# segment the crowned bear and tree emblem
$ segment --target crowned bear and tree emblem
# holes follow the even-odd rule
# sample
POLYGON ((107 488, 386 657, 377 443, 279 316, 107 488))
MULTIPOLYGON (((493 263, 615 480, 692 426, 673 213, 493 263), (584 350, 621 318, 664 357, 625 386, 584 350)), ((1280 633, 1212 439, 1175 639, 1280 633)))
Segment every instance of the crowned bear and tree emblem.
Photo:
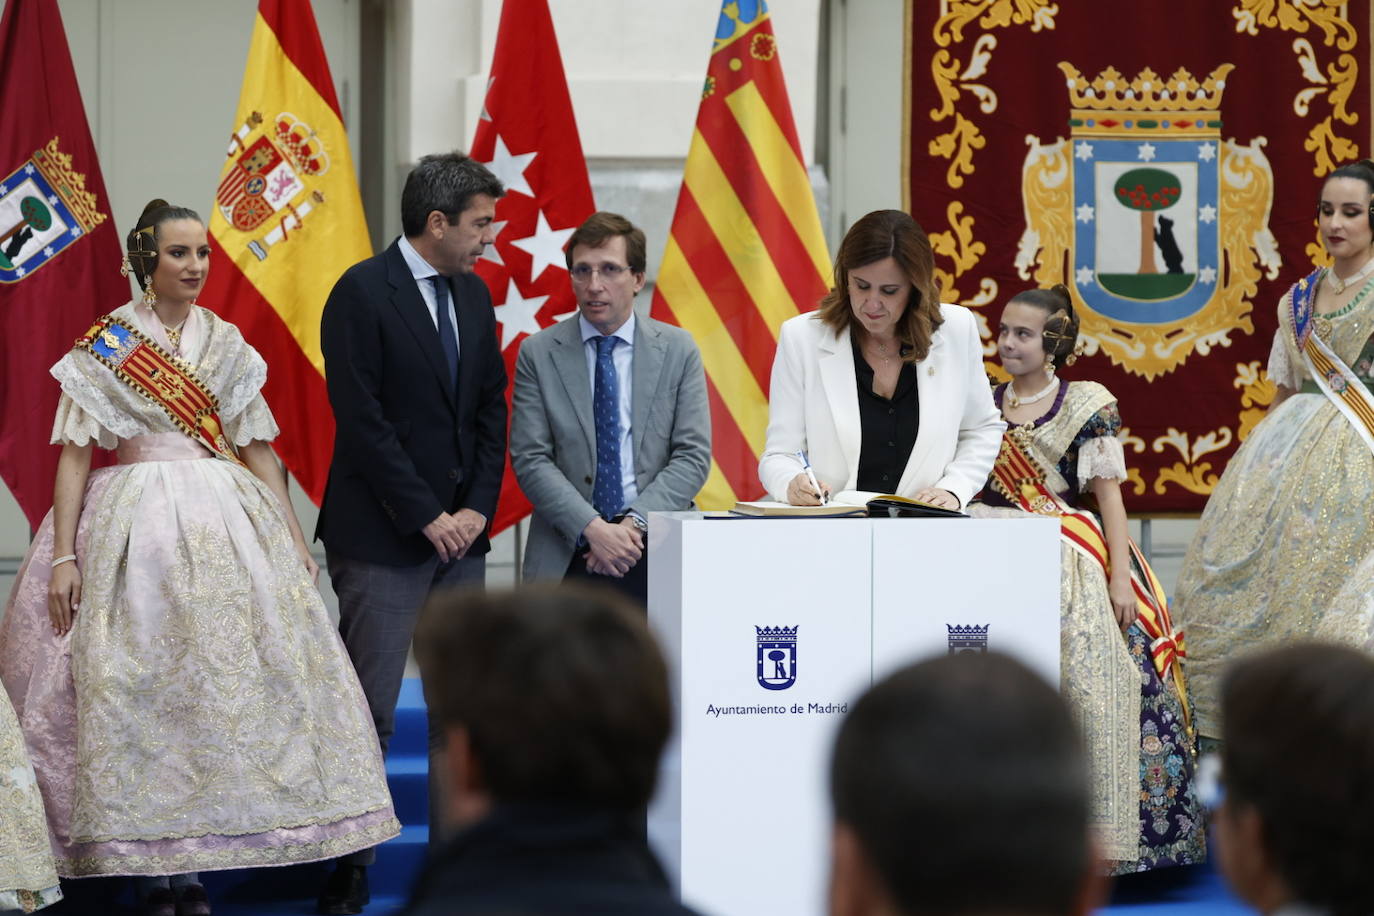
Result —
POLYGON ((1068 62, 1059 63, 1069 88, 1070 137, 1046 144, 1031 136, 1023 171, 1022 193, 1027 221, 1015 261, 1019 275, 1045 286, 1066 279, 1082 316, 1081 337, 1087 354, 1101 351, 1125 370, 1150 380, 1180 367, 1194 351, 1205 356, 1213 346, 1226 346, 1234 332, 1252 333, 1251 304, 1262 269, 1272 277, 1280 265, 1267 222, 1274 181, 1261 136, 1246 145, 1221 136, 1221 100, 1232 64, 1221 64, 1202 82, 1182 68, 1165 79, 1146 67, 1131 81, 1111 67, 1090 81, 1068 62))
MULTIPOLYGON (((1172 222, 1162 221, 1155 229, 1155 214, 1172 207, 1178 201, 1181 190, 1178 177, 1171 172, 1156 168, 1139 168, 1123 173, 1116 181, 1113 189, 1119 204, 1140 213, 1140 263, 1137 276, 1158 274, 1155 257, 1155 247, 1160 241, 1160 232, 1165 230, 1170 238, 1172 222)), ((1169 273, 1181 273, 1181 262, 1176 244, 1171 252, 1167 246, 1161 245, 1169 273)))

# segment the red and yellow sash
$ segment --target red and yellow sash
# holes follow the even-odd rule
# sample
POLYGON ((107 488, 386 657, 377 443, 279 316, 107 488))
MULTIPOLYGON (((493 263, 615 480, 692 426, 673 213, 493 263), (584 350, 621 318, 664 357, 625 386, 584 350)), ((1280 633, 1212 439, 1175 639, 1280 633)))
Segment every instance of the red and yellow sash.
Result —
MULTIPOLYGON (((1004 437, 991 474, 1000 491, 1025 511, 1035 514, 1058 516, 1061 522, 1061 536, 1071 547, 1094 562, 1109 580, 1111 567, 1109 551, 1101 525, 1093 514, 1069 506, 1047 485, 1044 472, 1008 433, 1004 437)), ((1129 541, 1132 585, 1137 599, 1137 624, 1150 639, 1152 661, 1160 678, 1173 676, 1186 719, 1190 715, 1185 681, 1180 662, 1186 655, 1184 633, 1175 628, 1169 612, 1166 594, 1154 572, 1133 541, 1129 541)))
POLYGON ((238 464, 244 464, 223 432, 217 399, 195 375, 135 328, 112 316, 105 316, 76 341, 75 346, 88 352, 111 370, 118 379, 140 394, 157 403, 181 431, 220 457, 238 464))

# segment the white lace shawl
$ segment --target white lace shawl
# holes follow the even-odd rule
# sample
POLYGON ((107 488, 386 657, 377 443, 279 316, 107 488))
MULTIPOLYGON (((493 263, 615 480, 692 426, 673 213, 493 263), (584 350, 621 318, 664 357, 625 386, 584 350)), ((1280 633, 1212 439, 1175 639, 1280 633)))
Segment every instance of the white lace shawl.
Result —
MULTIPOLYGON (((84 445, 93 441, 103 448, 114 449, 120 440, 147 434, 179 431, 160 406, 115 377, 110 369, 85 350, 74 348, 52 367, 51 373, 63 386, 51 437, 51 443, 84 445)), ((255 440, 272 441, 280 431, 261 393, 268 369, 262 358, 243 338, 236 326, 197 306, 197 316, 203 328, 186 362, 203 384, 218 398, 220 417, 227 437, 238 447, 255 440)), ((131 302, 111 313, 134 327, 139 327, 131 302)))

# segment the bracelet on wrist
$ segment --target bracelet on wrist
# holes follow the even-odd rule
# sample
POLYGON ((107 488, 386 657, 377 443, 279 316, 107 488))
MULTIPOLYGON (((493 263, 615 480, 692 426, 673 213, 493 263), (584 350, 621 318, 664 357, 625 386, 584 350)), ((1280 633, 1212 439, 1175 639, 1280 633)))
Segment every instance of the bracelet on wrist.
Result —
POLYGON ((50 564, 52 568, 54 568, 67 562, 75 562, 77 558, 75 554, 68 554, 53 559, 50 564))

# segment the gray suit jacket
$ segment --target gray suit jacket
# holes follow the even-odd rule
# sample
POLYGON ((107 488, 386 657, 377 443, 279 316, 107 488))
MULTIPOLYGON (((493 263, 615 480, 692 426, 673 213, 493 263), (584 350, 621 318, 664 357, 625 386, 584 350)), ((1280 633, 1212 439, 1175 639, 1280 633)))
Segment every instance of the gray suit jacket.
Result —
MULTIPOLYGON (((509 444, 513 470, 534 511, 525 552, 524 575, 527 580, 562 578, 582 530, 598 514, 590 502, 596 463, 591 383, 576 315, 525 339, 517 357, 509 444)), ((634 339, 631 398, 631 438, 638 495, 630 508, 647 517, 650 511, 688 510, 707 477, 711 463, 709 410, 701 355, 693 339, 685 330, 637 314, 634 339)))

